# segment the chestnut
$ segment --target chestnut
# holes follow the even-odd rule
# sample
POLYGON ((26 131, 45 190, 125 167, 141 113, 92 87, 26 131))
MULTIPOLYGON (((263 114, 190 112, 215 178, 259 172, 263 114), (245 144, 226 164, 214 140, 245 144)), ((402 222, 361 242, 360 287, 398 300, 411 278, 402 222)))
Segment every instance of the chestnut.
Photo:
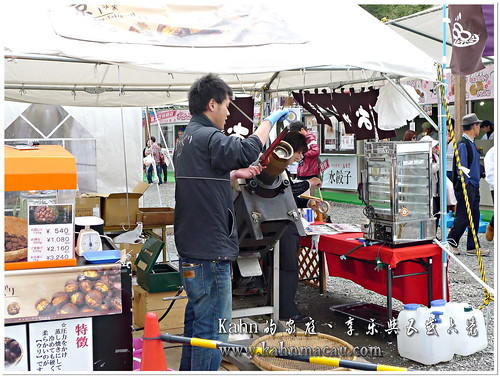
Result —
POLYGON ((85 304, 85 293, 79 291, 77 292, 73 292, 75 293, 71 294, 70 299, 71 303, 77 305, 77 306, 81 306, 85 304))
POLYGON ((93 280, 97 280, 99 279, 101 275, 99 271, 96 269, 88 269, 84 271, 83 270, 83 275, 88 279, 93 280))
POLYGON ((94 289, 104 294, 104 295, 108 293, 110 290, 108 283, 102 280, 98 280, 94 285, 94 289))
POLYGON ((75 304, 71 303, 65 303, 59 310, 59 314, 68 314, 75 313, 79 311, 77 306, 75 304))
POLYGON ((79 289, 79 285, 77 281, 75 280, 70 280, 65 283, 64 291, 67 293, 71 293, 75 292, 79 289))
POLYGON ((116 296, 112 298, 111 301, 112 308, 116 309, 121 311, 122 309, 122 304, 121 297, 118 297, 116 296))
POLYGON ((93 308, 99 308, 103 303, 103 298, 102 293, 96 290, 90 290, 85 296, 85 300, 86 304, 93 308))
POLYGON ((52 303, 50 303, 47 299, 43 298, 39 300, 38 300, 35 305, 36 310, 38 311, 40 315, 44 315, 52 313, 54 310, 52 303))
POLYGON ((7 306, 7 311, 9 315, 15 315, 19 313, 20 311, 20 304, 16 302, 13 302, 7 306))
POLYGON ((92 290, 93 288, 93 283, 87 280, 83 280, 79 282, 79 289, 83 292, 88 292, 92 290))
POLYGON ((61 307, 69 301, 69 299, 67 293, 63 292, 58 292, 54 294, 51 301, 52 305, 57 309, 61 307))

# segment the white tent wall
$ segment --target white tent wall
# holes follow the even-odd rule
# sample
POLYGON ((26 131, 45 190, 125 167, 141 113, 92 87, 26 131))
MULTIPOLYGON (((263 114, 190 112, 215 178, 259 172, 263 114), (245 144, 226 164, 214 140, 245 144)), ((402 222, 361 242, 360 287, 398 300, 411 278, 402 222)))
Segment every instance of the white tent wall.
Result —
POLYGON ((97 191, 101 193, 125 192, 127 183, 129 192, 134 188, 138 181, 142 181, 143 176, 142 163, 142 108, 88 108, 64 106, 66 110, 88 130, 97 139, 97 191), (123 110, 123 119, 121 114, 123 110))
MULTIPOLYGON (((136 107, 122 108, 104 108, 63 106, 64 110, 89 133, 96 142, 96 191, 101 193, 124 192, 128 183, 128 191, 132 190, 138 181, 142 180, 142 109, 136 107)), ((29 104, 6 101, 4 105, 4 128, 8 127, 15 120, 31 105, 29 104)))

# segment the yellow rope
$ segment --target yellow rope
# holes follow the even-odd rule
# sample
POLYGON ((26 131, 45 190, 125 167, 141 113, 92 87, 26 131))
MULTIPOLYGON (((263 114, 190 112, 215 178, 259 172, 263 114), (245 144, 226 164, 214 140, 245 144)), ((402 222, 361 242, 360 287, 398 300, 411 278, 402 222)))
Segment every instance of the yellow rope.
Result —
MULTIPOLYGON (((442 66, 440 64, 436 63, 438 67, 438 79, 440 83, 440 93, 445 110, 448 128, 449 128, 454 150, 454 155, 459 174, 465 201, 470 230, 472 233, 474 241, 476 253, 482 281, 487 283, 485 271, 482 258, 480 251, 479 244, 470 206, 469 200, 463 173, 461 169, 461 164, 453 126, 451 122, 451 118, 444 90, 442 70, 442 66)), ((493 298, 487 289, 483 287, 483 290, 485 294, 484 304, 478 308, 481 309, 494 300, 493 298)))

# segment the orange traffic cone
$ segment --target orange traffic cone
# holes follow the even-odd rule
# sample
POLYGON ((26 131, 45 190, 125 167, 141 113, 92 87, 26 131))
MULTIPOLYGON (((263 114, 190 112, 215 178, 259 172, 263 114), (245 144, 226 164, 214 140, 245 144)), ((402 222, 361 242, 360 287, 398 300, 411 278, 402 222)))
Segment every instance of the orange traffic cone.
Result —
POLYGON ((167 371, 167 365, 163 348, 163 343, 160 339, 150 340, 146 338, 153 338, 161 336, 157 314, 154 312, 147 312, 145 318, 144 335, 141 364, 140 369, 142 371, 167 371))

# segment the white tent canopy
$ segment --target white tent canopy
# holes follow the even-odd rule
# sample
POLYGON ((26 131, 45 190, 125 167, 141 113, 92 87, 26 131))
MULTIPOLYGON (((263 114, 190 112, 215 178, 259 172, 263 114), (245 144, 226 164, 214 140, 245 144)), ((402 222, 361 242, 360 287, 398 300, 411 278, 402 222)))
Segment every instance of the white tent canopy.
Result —
MULTIPOLYGON (((206 9, 222 15, 229 5, 245 7, 245 18, 251 19, 265 16, 271 28, 264 38, 274 38, 270 44, 259 39, 254 45, 250 42, 199 47, 175 45, 138 38, 134 33, 105 34, 100 28, 92 37, 92 25, 76 22, 67 14, 68 4, 64 7, 44 2, 20 1, 4 4, 4 29, 9 31, 5 36, 5 99, 20 102, 82 106, 160 106, 185 100, 187 89, 202 74, 212 72, 219 74, 234 90, 249 93, 266 88, 272 91, 288 91, 303 88, 336 88, 346 83, 381 80, 380 73, 436 81, 436 61, 358 6, 349 2, 312 0, 297 7, 283 0, 242 2, 225 0, 188 0, 181 2, 192 9, 206 9)), ((168 24, 170 8, 164 5, 161 11, 147 4, 133 10, 165 18, 154 22, 168 24)), ((164 3, 174 6, 180 2, 171 0, 164 3)))
MULTIPOLYGON (((386 22, 387 27, 394 31, 424 51, 437 61, 442 61, 443 57, 443 6, 441 5, 404 17, 386 22)), ((446 49, 445 51, 448 62, 450 61, 452 50, 452 36, 448 24, 446 24, 445 32, 446 40, 446 49)), ((492 62, 493 57, 483 58, 483 63, 492 62)))

